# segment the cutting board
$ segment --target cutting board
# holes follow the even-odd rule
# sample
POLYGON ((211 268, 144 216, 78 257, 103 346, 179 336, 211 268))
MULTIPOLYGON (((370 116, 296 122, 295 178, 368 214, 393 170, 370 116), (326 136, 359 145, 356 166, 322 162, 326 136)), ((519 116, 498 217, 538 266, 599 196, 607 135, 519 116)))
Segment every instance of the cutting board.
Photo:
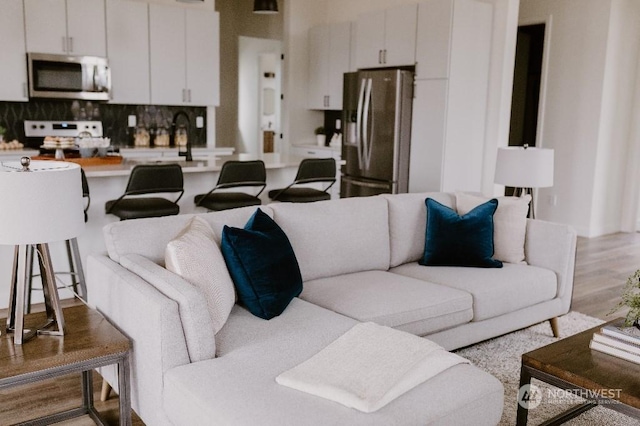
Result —
MULTIPOLYGON (((116 164, 120 164, 123 160, 123 156, 106 156, 104 157, 75 158, 66 158, 62 161, 72 162, 78 164, 83 167, 92 166, 112 165, 116 164)), ((31 160, 55 160, 54 156, 34 156, 31 160)))

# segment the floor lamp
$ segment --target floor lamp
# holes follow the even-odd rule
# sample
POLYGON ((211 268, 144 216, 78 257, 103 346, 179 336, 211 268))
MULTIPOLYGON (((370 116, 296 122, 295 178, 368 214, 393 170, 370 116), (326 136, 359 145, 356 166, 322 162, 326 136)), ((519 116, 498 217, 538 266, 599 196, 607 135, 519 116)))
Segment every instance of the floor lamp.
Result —
POLYGON ((68 240, 77 237, 84 228, 81 177, 80 167, 74 163, 55 161, 32 161, 27 157, 23 157, 20 162, 0 162, 0 197, 2 204, 0 211, 0 245, 15 245, 8 315, 6 327, 7 332, 14 332, 14 344, 19 345, 37 334, 64 335, 64 320, 48 246, 49 242, 68 240), (34 252, 38 254, 42 278, 47 319, 43 325, 30 330, 24 330, 24 319, 25 299, 27 287, 27 269, 32 263, 30 257, 34 252), (32 246, 37 250, 30 250, 32 246))
POLYGON ((534 198, 533 189, 553 186, 554 174, 554 149, 549 149, 525 146, 514 146, 498 148, 495 177, 494 182, 500 184, 516 188, 514 195, 518 195, 531 194, 530 218, 535 218, 534 198))

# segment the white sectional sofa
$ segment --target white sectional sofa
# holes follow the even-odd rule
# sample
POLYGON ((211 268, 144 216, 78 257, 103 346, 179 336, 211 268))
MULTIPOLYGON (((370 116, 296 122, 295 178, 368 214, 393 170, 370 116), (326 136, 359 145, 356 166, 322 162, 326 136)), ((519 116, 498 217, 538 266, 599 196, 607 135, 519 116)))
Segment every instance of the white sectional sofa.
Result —
MULTIPOLYGON (((184 228, 193 215, 127 221, 109 224, 104 231, 108 254, 90 256, 87 267, 89 302, 133 340, 132 375, 132 406, 147 425, 255 425, 347 424, 352 425, 497 424, 502 413, 503 391, 501 382, 470 364, 459 364, 418 386, 376 412, 367 414, 277 384, 274 377, 306 360, 361 321, 370 321, 422 336, 452 350, 568 313, 572 292, 576 237, 571 227, 528 219, 525 244, 526 264, 506 264, 500 269, 419 266, 425 243, 426 196, 455 208, 455 196, 447 193, 423 193, 345 199, 305 204, 276 203, 259 207, 279 224, 288 236, 296 255, 303 279, 303 291, 281 315, 268 321, 256 317, 236 304, 222 330, 214 334, 203 296, 195 287, 163 267, 166 244, 184 228)), ((223 225, 243 227, 256 208, 246 208, 200 215, 211 225, 219 243, 223 225)), ((115 372, 106 369, 102 374, 115 386, 115 372)))

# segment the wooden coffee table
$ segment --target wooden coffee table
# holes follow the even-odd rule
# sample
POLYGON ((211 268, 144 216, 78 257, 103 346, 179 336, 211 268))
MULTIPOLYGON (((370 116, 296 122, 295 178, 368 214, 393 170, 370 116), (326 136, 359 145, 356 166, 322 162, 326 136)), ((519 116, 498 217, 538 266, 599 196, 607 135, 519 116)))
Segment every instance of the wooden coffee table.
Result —
MULTIPOLYGON (((89 415, 95 423, 101 425, 105 424, 93 404, 93 392, 92 369, 112 364, 118 365, 120 425, 131 425, 131 416, 129 374, 130 341, 104 318, 100 313, 83 305, 63 309, 66 326, 65 336, 37 336, 21 345, 14 345, 12 335, 3 332, 0 338, 0 390, 24 384, 31 383, 76 372, 82 372, 82 403, 81 407, 32 420, 21 424, 50 424, 85 415, 89 415)), ((45 317, 45 312, 25 316, 25 327, 41 323, 45 317)), ((1 319, 0 324, 6 323, 1 319)))
MULTIPOLYGON (((544 425, 552 425, 561 424, 598 405, 617 411, 636 418, 640 419, 640 364, 633 363, 589 348, 589 343, 594 332, 600 330, 601 325, 522 355, 520 386, 530 385, 531 377, 583 397, 586 401, 545 422, 544 425)), ((519 400, 517 415, 517 425, 526 425, 528 410, 519 400)), ((617 319, 607 323, 618 325, 622 323, 623 319, 617 319)), ((527 397, 540 397, 529 393, 527 397)), ((540 403, 545 403, 543 397, 540 403)))

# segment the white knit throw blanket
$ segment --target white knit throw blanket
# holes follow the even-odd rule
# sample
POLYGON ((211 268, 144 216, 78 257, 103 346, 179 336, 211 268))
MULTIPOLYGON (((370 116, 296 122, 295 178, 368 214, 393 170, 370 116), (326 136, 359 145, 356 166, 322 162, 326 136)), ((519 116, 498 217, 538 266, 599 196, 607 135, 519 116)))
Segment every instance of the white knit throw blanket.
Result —
POLYGON ((438 345, 426 339, 404 332, 372 323, 360 323, 351 329, 308 360, 281 374, 276 379, 277 383, 340 403, 366 413, 374 412, 414 387, 457 364, 470 362, 465 359, 448 352, 438 345))

